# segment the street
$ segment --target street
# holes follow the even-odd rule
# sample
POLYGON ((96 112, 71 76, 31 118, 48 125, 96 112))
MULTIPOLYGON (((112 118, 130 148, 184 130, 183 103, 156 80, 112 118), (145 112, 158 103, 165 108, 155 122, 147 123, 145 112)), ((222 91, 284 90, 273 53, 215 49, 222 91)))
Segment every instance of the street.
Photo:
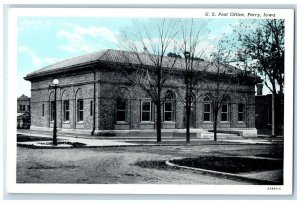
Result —
POLYGON ((201 155, 256 156, 269 157, 275 152, 280 154, 283 150, 282 145, 276 144, 263 144, 259 145, 247 144, 218 144, 220 145, 176 146, 142 146, 120 147, 92 148, 47 149, 35 149, 20 147, 17 148, 17 183, 82 183, 105 184, 228 184, 251 184, 249 181, 235 180, 223 177, 200 173, 190 170, 179 169, 168 167, 146 168, 136 164, 142 161, 163 161, 175 158, 196 157, 201 155))

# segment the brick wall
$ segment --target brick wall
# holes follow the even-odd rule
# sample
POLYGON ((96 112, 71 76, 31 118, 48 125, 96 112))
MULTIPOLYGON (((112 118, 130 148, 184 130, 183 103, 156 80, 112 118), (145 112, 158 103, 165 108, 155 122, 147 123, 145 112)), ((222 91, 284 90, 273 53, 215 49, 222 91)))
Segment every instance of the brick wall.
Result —
MULTIPOLYGON (((145 99, 145 94, 139 87, 135 87, 128 85, 128 81, 119 73, 99 68, 95 73, 90 70, 83 71, 70 74, 45 77, 41 79, 32 81, 32 89, 31 100, 32 108, 31 120, 33 126, 46 127, 52 127, 52 123, 50 120, 50 101, 54 99, 53 89, 49 89, 49 85, 51 85, 54 78, 56 78, 60 81, 59 86, 62 87, 57 90, 57 127, 69 129, 83 129, 92 130, 94 123, 93 118, 94 110, 91 116, 91 102, 96 103, 95 114, 95 128, 98 130, 123 129, 129 129, 154 128, 156 112, 156 107, 152 103, 152 122, 146 123, 141 123, 141 101, 145 99), (117 123, 116 118, 116 99, 121 89, 128 90, 126 112, 127 114, 125 123, 117 123), (81 122, 77 122, 77 99, 83 99, 84 103, 84 120, 81 122), (69 100, 69 121, 63 121, 63 100, 69 100), (96 101, 94 101, 94 87, 96 95, 96 101), (42 114, 42 109, 44 103, 44 117, 42 114)), ((225 123, 219 122, 219 128, 250 128, 255 127, 255 96, 254 87, 246 85, 233 87, 229 94, 231 98, 229 107, 230 113, 229 112, 230 121, 225 123), (243 122, 238 122, 238 104, 243 97, 246 109, 245 117, 247 119, 243 122)), ((181 79, 173 77, 167 82, 166 88, 162 91, 173 90, 176 99, 174 103, 176 108, 174 112, 174 117, 175 121, 170 123, 163 123, 163 128, 184 128, 185 114, 184 104, 182 100, 184 97, 184 86, 181 79)), ((196 102, 193 108, 193 122, 195 128, 211 129, 213 126, 213 122, 203 122, 203 111, 204 107, 203 103, 204 95, 208 92, 202 87, 206 86, 201 86, 195 93, 196 102)))

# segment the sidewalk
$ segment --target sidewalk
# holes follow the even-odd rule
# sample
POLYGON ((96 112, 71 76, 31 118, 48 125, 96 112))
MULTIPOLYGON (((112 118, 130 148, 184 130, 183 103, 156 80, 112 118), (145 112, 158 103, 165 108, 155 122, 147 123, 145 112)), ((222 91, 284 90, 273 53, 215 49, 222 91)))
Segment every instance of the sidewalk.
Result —
MULTIPOLYGON (((58 136, 58 139, 66 141, 73 143, 81 143, 85 144, 85 147, 103 147, 122 146, 131 146, 138 145, 138 144, 122 142, 118 141, 106 140, 100 140, 94 137, 87 138, 85 137, 78 137, 62 136, 58 136)), ((52 146, 44 142, 38 141, 30 141, 28 142, 18 142, 18 144, 23 145, 33 145, 38 147, 47 146, 49 147, 52 146)), ((28 136, 39 137, 52 138, 52 135, 47 134, 43 134, 25 133, 17 132, 17 134, 20 134, 28 136)), ((69 146, 63 145, 60 147, 67 147, 69 146)))
MULTIPOLYGON (((85 133, 74 133, 60 132, 59 130, 57 138, 60 139, 64 138, 66 140, 72 140, 72 142, 80 142, 87 143, 91 146, 97 146, 95 145, 104 146, 110 146, 115 144, 116 146, 125 145, 147 145, 154 144, 158 145, 156 142, 156 136, 143 135, 123 136, 95 136, 85 133)), ((229 143, 240 144, 270 144, 279 143, 283 142, 283 138, 273 138, 270 141, 268 137, 245 138, 238 136, 233 136, 219 133, 217 142, 213 141, 213 138, 206 138, 192 137, 190 138, 191 144, 225 144, 229 143)), ((22 129, 17 131, 17 134, 21 134, 30 136, 45 137, 52 137, 52 132, 48 131, 37 130, 33 130, 35 131, 22 129)), ((187 138, 183 137, 175 137, 164 135, 162 137, 162 141, 160 145, 167 145, 167 143, 173 144, 177 142, 185 142, 187 138)))

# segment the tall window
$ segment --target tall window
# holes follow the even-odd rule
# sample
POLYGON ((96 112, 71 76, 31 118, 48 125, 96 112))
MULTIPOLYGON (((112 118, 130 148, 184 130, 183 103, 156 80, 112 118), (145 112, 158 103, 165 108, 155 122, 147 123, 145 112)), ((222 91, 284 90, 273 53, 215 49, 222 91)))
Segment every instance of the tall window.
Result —
POLYGON ((63 111, 64 121, 69 121, 69 100, 65 100, 63 103, 63 111))
POLYGON ((44 102, 42 105, 42 116, 44 116, 44 102))
POLYGON ((83 99, 78 99, 77 102, 77 122, 83 121, 84 110, 84 106, 83 99))
POLYGON ((203 120, 206 122, 212 121, 212 109, 211 98, 209 94, 206 94, 206 95, 203 100, 204 100, 204 113, 203 120))
POLYGON ((142 101, 141 106, 141 121, 151 121, 151 101, 142 101))
POLYGON ((93 116, 93 101, 90 101, 90 116, 93 116))
POLYGON ((221 107, 221 121, 228 121, 229 117, 228 116, 228 104, 223 104, 221 107))
POLYGON ((25 105, 20 105, 20 111, 23 112, 25 111, 25 105))
POLYGON ((209 103, 205 103, 204 106, 204 121, 211 121, 211 104, 209 103))
POLYGON ((243 104, 238 104, 238 121, 240 122, 244 121, 244 114, 245 110, 243 109, 245 109, 245 105, 243 104))
POLYGON ((164 121, 173 121, 173 103, 171 102, 165 102, 164 105, 164 121))
POLYGON ((126 121, 126 99, 122 98, 117 98, 116 107, 117 107, 116 110, 117 108, 116 117, 117 121, 126 121))
POLYGON ((51 101, 50 106, 50 120, 53 121, 54 121, 54 116, 55 106, 55 102, 53 101, 51 101))
POLYGON ((165 94, 164 111, 164 121, 174 121, 174 103, 175 95, 173 91, 169 90, 168 91, 167 90, 165 94))

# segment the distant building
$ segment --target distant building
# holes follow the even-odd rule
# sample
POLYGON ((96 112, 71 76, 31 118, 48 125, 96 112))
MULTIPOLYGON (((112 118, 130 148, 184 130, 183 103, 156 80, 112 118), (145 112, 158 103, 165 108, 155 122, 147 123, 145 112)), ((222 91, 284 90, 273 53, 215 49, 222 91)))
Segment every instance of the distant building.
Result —
MULTIPOLYGON (((82 131, 92 132, 94 134, 98 134, 105 130, 132 130, 154 129, 156 117, 155 105, 149 96, 138 87, 132 85, 114 66, 118 63, 125 68, 128 68, 125 63, 118 61, 120 55, 130 55, 129 52, 117 50, 104 50, 98 52, 68 59, 46 67, 28 74, 25 79, 31 82, 31 118, 32 124, 31 129, 51 129, 53 126, 54 114, 54 90, 49 88, 52 83, 53 79, 59 79, 59 87, 57 90, 57 127, 63 130, 82 131)), ((253 76, 252 80, 246 84, 236 84, 232 90, 228 92, 227 100, 222 104, 218 118, 220 122, 218 123, 219 129, 228 130, 238 130, 246 132, 250 135, 256 136, 255 121, 255 84, 260 80, 257 76, 253 76)), ((162 125, 163 129, 176 129, 185 128, 185 107, 181 100, 179 95, 184 96, 184 88, 183 79, 174 73, 167 82, 163 92, 167 99, 162 106, 162 125)), ((195 100, 193 104, 191 118, 191 128, 204 129, 213 129, 212 99, 207 90, 200 87, 195 92, 195 100)), ((200 60, 200 66, 208 66, 209 75, 212 83, 217 68, 209 62, 200 60)), ((242 71, 230 66, 222 69, 228 69, 228 75, 234 76, 242 71)), ((153 66, 150 59, 147 60, 145 55, 139 53, 141 59, 145 60, 145 64, 149 67, 153 66)), ((179 58, 175 68, 182 72, 184 69, 180 60, 185 60, 179 58)), ((140 65, 133 60, 128 62, 137 66, 140 65)), ((163 59, 167 62, 169 59, 166 57, 163 59)))
POLYGON ((31 110, 30 101, 30 97, 28 97, 23 94, 17 100, 17 128, 29 128, 30 126, 30 114, 31 110))
MULTIPOLYGON (((258 130, 258 134, 262 134, 271 135, 272 127, 272 94, 262 95, 262 90, 263 84, 258 84, 257 87, 257 94, 255 98, 256 110, 255 115, 256 113, 255 126, 258 130)), ((282 94, 277 94, 275 100, 275 134, 278 135, 283 135, 284 127, 284 95, 282 94)))

